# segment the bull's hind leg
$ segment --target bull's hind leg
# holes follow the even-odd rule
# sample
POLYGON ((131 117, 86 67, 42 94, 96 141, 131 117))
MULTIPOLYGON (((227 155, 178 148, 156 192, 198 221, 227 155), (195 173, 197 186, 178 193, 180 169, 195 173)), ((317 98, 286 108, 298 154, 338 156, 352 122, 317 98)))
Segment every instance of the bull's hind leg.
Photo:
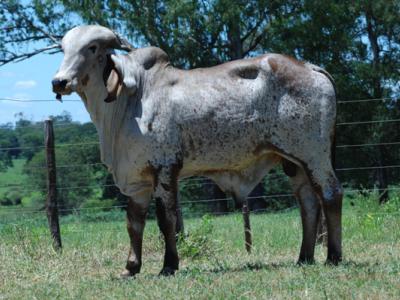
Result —
POLYGON ((327 262, 336 265, 342 260, 342 249, 341 245, 342 235, 341 219, 342 213, 342 199, 343 195, 342 188, 335 174, 333 169, 330 165, 321 163, 320 165, 312 168, 308 165, 308 170, 307 174, 311 180, 313 188, 316 193, 321 199, 326 219, 328 235, 328 247, 327 262))
POLYGON ((283 160, 283 167, 285 174, 289 176, 292 188, 300 206, 301 216, 303 231, 301 248, 298 261, 299 264, 308 263, 314 263, 314 253, 316 240, 317 228, 320 212, 320 205, 318 200, 303 169, 286 160, 283 160))
POLYGON ((164 236, 165 242, 165 248, 164 263, 160 275, 173 275, 179 266, 179 260, 176 245, 176 223, 177 217, 176 213, 177 199, 177 178, 179 170, 178 165, 174 165, 166 167, 161 167, 157 176, 155 179, 154 192, 154 196, 157 204, 156 207, 156 213, 159 227, 164 236))
POLYGON ((143 233, 145 225, 145 221, 151 196, 151 191, 147 191, 142 193, 128 199, 127 212, 127 229, 129 234, 130 240, 130 249, 126 266, 126 268, 120 276, 125 277, 132 276, 140 272, 141 267, 142 263, 142 247, 143 233))

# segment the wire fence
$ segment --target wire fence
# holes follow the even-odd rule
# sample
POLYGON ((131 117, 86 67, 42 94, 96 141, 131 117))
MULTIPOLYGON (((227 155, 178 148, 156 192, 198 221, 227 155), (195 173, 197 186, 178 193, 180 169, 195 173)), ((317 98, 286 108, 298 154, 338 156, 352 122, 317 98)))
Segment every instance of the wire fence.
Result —
MULTIPOLYGON (((94 189, 112 187, 117 187, 114 183, 109 183, 99 182, 95 184, 86 184, 85 178, 78 178, 74 179, 74 185, 58 185, 57 190, 61 192, 71 190, 94 189)), ((339 149, 369 148, 382 146, 389 147, 395 147, 400 145, 400 141, 379 141, 371 143, 340 144, 335 147, 339 149)), ((396 170, 400 168, 400 164, 391 164, 389 165, 352 166, 336 168, 336 172, 369 171, 373 171, 381 169, 387 169, 396 170)), ((335 126, 360 126, 372 124, 385 124, 400 123, 400 119, 394 118, 384 118, 377 120, 364 120, 344 122, 338 122, 335 126)), ((75 212, 77 213, 86 211, 91 212, 98 210, 121 209, 127 208, 125 204, 109 206, 81 207, 75 208, 59 206, 58 208, 61 213, 75 212)), ((48 189, 37 185, 15 184, 2 184, 0 189, 17 189, 21 192, 44 192, 48 189)), ((212 185, 216 185, 211 180, 203 177, 192 177, 179 180, 179 182, 186 185, 186 187, 194 187, 212 185)), ((356 104, 374 102, 379 102, 385 104, 396 102, 399 99, 387 98, 381 98, 377 99, 365 99, 341 100, 336 103, 341 104, 356 104)), ((2 207, 0 214, 44 214, 43 210, 24 208, 16 208, 2 207)), ((190 201, 181 201, 180 204, 184 207, 196 204, 209 204, 215 202, 223 202, 234 201, 231 197, 219 198, 201 199, 190 201)), ((102 168, 104 165, 99 162, 90 162, 86 163, 74 163, 58 165, 56 169, 63 170, 67 170, 73 168, 87 168, 98 167, 102 168)), ((371 187, 360 189, 345 189, 345 194, 360 193, 367 193, 389 191, 399 191, 400 188, 392 187, 381 190, 371 185, 371 187)), ((100 142, 89 140, 87 141, 68 143, 60 143, 55 145, 56 149, 60 148, 98 146, 100 142)), ((45 145, 28 145, 30 146, 7 147, 0 147, 0 152, 20 150, 32 150, 45 149, 45 145)), ((24 99, 0 98, 0 101, 27 102, 58 102, 54 99, 24 99)), ((280 194, 249 197, 247 199, 277 199, 281 198, 294 197, 292 193, 280 194)), ((60 122, 55 122, 54 127, 64 129, 81 125, 80 123, 60 122)), ((48 167, 44 165, 33 165, 31 164, 24 167, 25 170, 44 170, 48 167)), ((43 122, 38 122, 34 124, 24 125, 18 128, 32 127, 33 128, 43 128, 43 122)), ((282 180, 286 177, 280 173, 275 176, 270 176, 267 180, 282 180)), ((212 212, 206 212, 212 215, 236 213, 238 212, 212 212)), ((64 102, 81 102, 81 100, 71 99, 64 102)), ((253 212, 266 212, 268 209, 253 210, 253 212)), ((197 213, 202 216, 205 212, 197 213)), ((44 182, 40 185, 44 187, 44 182)))
MULTIPOLYGON (((118 218, 116 223, 112 226, 108 225, 100 230, 97 227, 89 226, 87 221, 78 219, 80 215, 74 215, 73 220, 66 221, 61 228, 61 233, 64 240, 69 237, 68 234, 75 234, 79 233, 91 235, 95 234, 100 235, 104 235, 104 232, 113 232, 126 235, 126 231, 121 229, 124 225, 123 221, 118 218)), ((8 222, 5 224, 0 224, 0 228, 5 226, 14 230, 21 227, 22 223, 25 226, 29 226, 31 221, 38 230, 34 230, 34 236, 50 238, 46 226, 47 221, 43 212, 34 212, 39 213, 43 215, 30 216, 24 213, 24 222, 8 222), (38 225, 38 217, 40 221, 38 225)), ((351 211, 343 211, 343 218, 362 218, 361 220, 378 218, 382 217, 386 218, 391 217, 398 218, 400 215, 400 211, 390 211, 368 212, 360 210, 355 210, 351 211)), ((219 212, 208 211, 210 212, 192 212, 189 214, 184 214, 186 219, 204 217, 205 215, 213 217, 225 217, 236 216, 239 218, 243 217, 239 211, 219 212)), ((267 209, 258 209, 251 212, 255 214, 265 214, 288 218, 292 218, 293 214, 286 214, 297 209, 297 205, 277 211, 271 211, 267 209)), ((300 220, 296 218, 296 222, 300 222, 300 220)))

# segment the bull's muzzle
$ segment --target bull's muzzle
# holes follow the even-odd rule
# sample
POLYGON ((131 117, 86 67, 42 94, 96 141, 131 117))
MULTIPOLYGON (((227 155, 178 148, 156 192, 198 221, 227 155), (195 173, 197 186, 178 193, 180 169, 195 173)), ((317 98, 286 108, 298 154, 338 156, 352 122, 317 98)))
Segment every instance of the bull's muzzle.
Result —
POLYGON ((53 92, 58 93, 65 91, 65 88, 68 82, 69 81, 65 80, 53 79, 52 82, 53 92))

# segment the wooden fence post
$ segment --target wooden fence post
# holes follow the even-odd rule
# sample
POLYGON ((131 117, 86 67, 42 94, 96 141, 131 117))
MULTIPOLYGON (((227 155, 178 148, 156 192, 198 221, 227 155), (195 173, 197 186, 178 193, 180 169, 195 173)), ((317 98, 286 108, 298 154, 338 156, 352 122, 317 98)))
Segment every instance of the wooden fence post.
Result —
POLYGON ((248 202, 246 198, 243 202, 242 207, 242 212, 244 224, 245 240, 245 246, 248 253, 252 252, 251 251, 252 245, 252 239, 250 223, 250 218, 249 213, 248 202))
POLYGON ((56 171, 56 163, 54 143, 54 136, 53 125, 52 120, 45 120, 45 144, 46 154, 47 176, 47 195, 46 206, 48 222, 51 234, 53 241, 53 248, 58 251, 62 248, 58 214, 57 199, 56 171))

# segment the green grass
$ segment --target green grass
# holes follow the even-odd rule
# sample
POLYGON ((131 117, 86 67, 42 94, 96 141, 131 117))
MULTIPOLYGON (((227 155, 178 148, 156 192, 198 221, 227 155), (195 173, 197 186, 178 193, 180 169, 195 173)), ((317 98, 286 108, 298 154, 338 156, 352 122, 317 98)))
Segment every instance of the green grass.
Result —
POLYGON ((11 224, 0 223, 0 299, 53 299, 58 298, 89 299, 210 299, 262 299, 269 298, 300 299, 339 298, 370 299, 400 299, 400 229, 399 198, 397 204, 379 208, 369 205, 346 207, 344 211, 344 262, 338 267, 325 266, 325 248, 317 246, 315 265, 299 267, 295 264, 300 244, 301 228, 297 210, 274 214, 251 215, 254 249, 250 256, 244 250, 241 214, 237 214, 207 219, 185 219, 185 225, 189 235, 186 242, 180 244, 181 259, 180 270, 174 277, 164 278, 157 275, 162 265, 163 246, 155 220, 149 220, 145 231, 142 272, 135 278, 124 280, 117 277, 126 262, 128 247, 128 239, 122 212, 110 212, 110 218, 102 216, 97 219, 86 215, 65 217, 61 221, 64 248, 61 255, 52 250, 44 217, 40 215, 32 219, 32 215, 23 216, 11 224), (201 252, 193 257, 188 250, 189 244, 201 252))

